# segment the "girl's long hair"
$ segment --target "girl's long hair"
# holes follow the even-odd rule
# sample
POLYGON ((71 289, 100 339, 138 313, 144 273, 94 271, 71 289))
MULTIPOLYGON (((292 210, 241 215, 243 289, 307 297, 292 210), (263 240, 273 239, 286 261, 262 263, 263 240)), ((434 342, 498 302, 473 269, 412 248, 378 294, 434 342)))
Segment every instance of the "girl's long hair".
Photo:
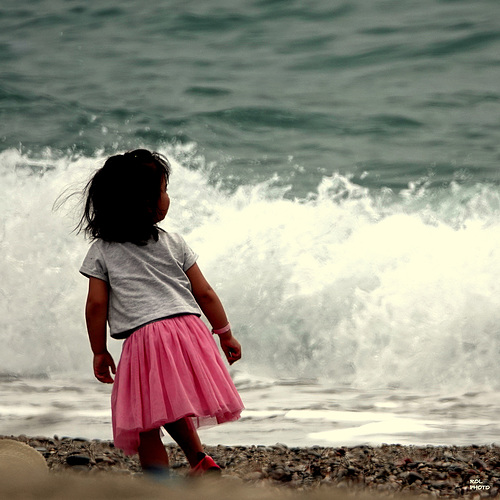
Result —
POLYGON ((85 203, 84 212, 77 226, 77 231, 82 231, 92 239, 100 239, 110 242, 130 242, 143 246, 152 238, 157 242, 159 229, 156 225, 158 218, 158 204, 161 192, 163 178, 167 186, 170 173, 170 164, 166 158, 157 153, 142 149, 139 149, 108 158, 103 167, 94 174, 85 188, 85 203))

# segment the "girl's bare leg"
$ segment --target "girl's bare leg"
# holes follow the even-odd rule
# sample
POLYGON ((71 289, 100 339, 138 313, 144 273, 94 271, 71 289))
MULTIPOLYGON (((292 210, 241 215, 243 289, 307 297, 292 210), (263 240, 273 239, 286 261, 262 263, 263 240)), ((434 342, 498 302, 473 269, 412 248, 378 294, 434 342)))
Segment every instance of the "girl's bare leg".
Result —
POLYGON ((204 453, 202 445, 199 436, 190 419, 184 418, 175 422, 167 424, 164 427, 169 434, 181 448, 185 454, 187 459, 192 467, 196 466, 200 460, 199 453, 204 453))
POLYGON ((140 462, 143 469, 145 470, 153 468, 168 468, 169 464, 168 456, 160 437, 160 429, 158 428, 147 432, 140 433, 140 444, 138 450, 140 462))

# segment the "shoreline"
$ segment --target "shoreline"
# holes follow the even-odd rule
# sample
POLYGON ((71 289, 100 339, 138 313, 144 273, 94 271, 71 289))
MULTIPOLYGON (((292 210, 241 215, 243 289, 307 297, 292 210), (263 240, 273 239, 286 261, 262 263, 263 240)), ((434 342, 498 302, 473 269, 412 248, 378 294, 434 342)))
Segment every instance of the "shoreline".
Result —
MULTIPOLYGON (((223 469, 222 481, 229 480, 241 486, 278 488, 282 490, 311 493, 327 491, 348 494, 415 495, 429 495, 447 498, 459 497, 473 498, 498 496, 500 492, 500 447, 495 445, 447 446, 419 446, 395 445, 338 447, 288 447, 282 443, 271 446, 205 446, 206 450, 223 469)), ((0 436, 0 439, 11 439, 27 444, 45 457, 51 478, 66 472, 97 476, 101 473, 108 478, 118 477, 143 478, 137 456, 126 456, 109 441, 89 440, 81 438, 20 436, 0 436)), ((166 444, 173 472, 183 478, 189 469, 183 454, 175 444, 166 444)))

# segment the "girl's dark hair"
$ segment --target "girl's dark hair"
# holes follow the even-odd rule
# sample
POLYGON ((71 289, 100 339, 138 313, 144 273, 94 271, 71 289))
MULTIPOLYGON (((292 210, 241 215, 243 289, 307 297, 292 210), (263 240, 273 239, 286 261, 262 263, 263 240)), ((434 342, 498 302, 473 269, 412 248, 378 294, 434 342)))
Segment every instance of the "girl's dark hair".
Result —
POLYGON ((111 242, 130 242, 143 246, 152 238, 157 242, 159 229, 156 225, 158 218, 157 212, 163 178, 167 186, 170 173, 170 164, 166 158, 157 153, 142 149, 138 149, 108 158, 103 167, 95 173, 85 188, 85 208, 77 228, 93 239, 100 239, 111 242))

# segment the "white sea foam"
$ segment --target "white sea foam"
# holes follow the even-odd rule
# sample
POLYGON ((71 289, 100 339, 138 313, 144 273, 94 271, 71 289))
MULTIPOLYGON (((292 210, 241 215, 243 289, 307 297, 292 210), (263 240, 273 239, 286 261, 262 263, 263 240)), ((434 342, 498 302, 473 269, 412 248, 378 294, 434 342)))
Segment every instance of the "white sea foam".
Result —
POLYGON ((379 421, 367 423, 363 425, 311 433, 309 438, 328 443, 330 446, 353 445, 363 442, 380 445, 387 442, 388 438, 395 440, 401 444, 414 444, 416 434, 432 431, 432 423, 422 421, 408 418, 385 418, 379 421))
MULTIPOLYGON (((495 186, 452 186, 436 191, 419 184, 402 193, 371 192, 336 174, 325 178, 307 199, 293 200, 273 180, 253 186, 241 186, 232 193, 210 183, 208 173, 189 152, 169 149, 177 157, 169 189, 172 200, 171 211, 163 227, 180 232, 200 255, 200 266, 221 296, 244 347, 245 359, 240 364, 241 370, 277 378, 310 377, 358 387, 445 388, 455 389, 499 387, 500 371, 497 361, 500 344, 500 253, 499 194, 495 186)), ((71 233, 77 208, 72 201, 54 213, 53 202, 65 189, 81 188, 93 169, 102 164, 103 156, 73 158, 49 153, 41 159, 10 149, 1 153, 0 243, 3 259, 0 284, 0 336, 2 340, 1 366, 4 372, 25 374, 88 370, 90 359, 83 319, 86 281, 77 273, 88 243, 71 233)), ((112 343, 116 354, 120 343, 112 343)))

